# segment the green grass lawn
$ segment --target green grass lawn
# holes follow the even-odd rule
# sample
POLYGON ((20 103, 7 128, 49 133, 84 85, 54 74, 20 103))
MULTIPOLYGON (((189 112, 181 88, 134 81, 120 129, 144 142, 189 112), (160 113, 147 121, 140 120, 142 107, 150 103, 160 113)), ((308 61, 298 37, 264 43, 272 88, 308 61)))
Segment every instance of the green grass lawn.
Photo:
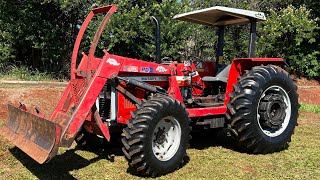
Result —
POLYGON ((319 115, 320 111, 320 105, 315 105, 305 104, 301 104, 300 109, 300 110, 305 111, 316 113, 318 113, 319 115))
MULTIPOLYGON (((187 152, 190 160, 180 169, 168 175, 160 177, 159 179, 280 179, 316 179, 320 177, 320 116, 318 115, 311 119, 309 113, 301 113, 299 120, 299 124, 292 139, 289 149, 281 152, 265 155, 251 155, 227 148, 231 146, 226 143, 221 143, 210 133, 206 133, 201 136, 195 136, 191 142, 192 146, 187 152)), ((131 174, 126 161, 121 152, 119 146, 107 151, 96 153, 72 148, 68 150, 62 148, 59 153, 50 163, 43 165, 39 165, 18 149, 8 143, 8 142, 0 138, 0 179, 101 179, 140 179, 142 178, 131 174)))

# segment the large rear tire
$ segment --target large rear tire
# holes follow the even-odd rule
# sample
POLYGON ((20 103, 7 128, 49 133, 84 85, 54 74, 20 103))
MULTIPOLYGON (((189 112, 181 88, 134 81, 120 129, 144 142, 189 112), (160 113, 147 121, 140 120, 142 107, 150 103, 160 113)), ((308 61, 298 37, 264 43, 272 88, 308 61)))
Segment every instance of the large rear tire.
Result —
POLYGON ((128 127, 123 130, 125 136, 122 140, 124 147, 122 149, 131 167, 141 175, 154 177, 163 175, 171 172, 180 167, 186 154, 186 150, 189 146, 190 132, 190 125, 189 127, 190 120, 187 112, 183 105, 178 101, 170 97, 164 96, 152 97, 147 101, 142 103, 132 115, 132 117, 128 122, 128 127))
POLYGON ((266 66, 259 66, 253 67, 250 71, 243 75, 234 86, 233 84, 234 90, 230 95, 230 101, 227 105, 228 109, 226 115, 229 120, 230 126, 235 134, 240 146, 249 153, 262 153, 262 154, 275 152, 287 148, 297 123, 298 111, 299 106, 298 101, 297 87, 289 76, 288 73, 279 67, 271 65, 266 66))

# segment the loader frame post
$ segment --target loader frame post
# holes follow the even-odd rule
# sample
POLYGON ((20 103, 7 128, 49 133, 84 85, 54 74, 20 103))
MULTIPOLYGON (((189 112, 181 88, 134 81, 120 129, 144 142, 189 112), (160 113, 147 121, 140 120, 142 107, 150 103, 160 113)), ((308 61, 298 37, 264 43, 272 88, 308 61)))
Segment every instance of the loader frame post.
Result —
POLYGON ((253 58, 255 57, 256 45, 256 38, 257 28, 257 24, 256 20, 252 20, 250 26, 250 32, 249 47, 248 54, 249 58, 253 58))
MULTIPOLYGON (((109 5, 111 6, 106 6, 98 8, 93 9, 88 15, 81 27, 77 36, 77 38, 75 42, 73 51, 72 55, 71 66, 71 80, 76 78, 77 68, 76 70, 77 59, 79 52, 79 48, 84 34, 92 19, 96 14, 100 14, 105 12, 107 13, 100 25, 97 31, 91 44, 91 46, 89 54, 89 60, 93 58, 96 48, 98 42, 104 28, 106 24, 110 18, 113 13, 117 10, 117 6, 113 5, 109 5)), ((90 64, 88 64, 87 67, 87 71, 90 71, 89 73, 90 75, 92 71, 88 69, 90 64)))
POLYGON ((218 29, 217 33, 218 37, 217 47, 216 58, 216 67, 219 68, 220 68, 220 67, 223 63, 223 54, 224 44, 224 40, 225 26, 219 26, 218 29))

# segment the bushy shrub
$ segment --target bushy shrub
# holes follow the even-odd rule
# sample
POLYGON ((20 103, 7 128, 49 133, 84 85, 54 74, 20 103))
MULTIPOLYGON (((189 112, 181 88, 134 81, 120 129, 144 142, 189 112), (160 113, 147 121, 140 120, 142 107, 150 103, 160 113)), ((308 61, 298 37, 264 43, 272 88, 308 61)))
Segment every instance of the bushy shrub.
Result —
POLYGON ((264 57, 283 57, 289 65, 289 69, 296 74, 305 76, 310 78, 319 77, 320 69, 318 45, 316 41, 317 30, 319 29, 317 22, 318 19, 313 19, 311 16, 311 11, 304 6, 297 8, 290 5, 286 8, 279 11, 271 10, 270 14, 267 21, 263 23, 260 29, 260 36, 258 40, 258 55, 264 57))

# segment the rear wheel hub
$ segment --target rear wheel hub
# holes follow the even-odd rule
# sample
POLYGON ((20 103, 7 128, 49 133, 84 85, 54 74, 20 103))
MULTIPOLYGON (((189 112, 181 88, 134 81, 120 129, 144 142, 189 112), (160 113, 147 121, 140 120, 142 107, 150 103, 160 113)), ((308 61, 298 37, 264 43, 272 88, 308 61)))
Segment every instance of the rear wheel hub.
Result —
POLYGON ((264 124, 266 126, 277 129, 284 121, 286 114, 285 109, 286 111, 286 105, 282 96, 278 94, 271 94, 266 96, 265 96, 260 104, 262 104, 260 107, 260 116, 261 120, 264 124))
POLYGON ((156 136, 156 137, 154 141, 156 143, 160 145, 164 143, 166 141, 167 141, 166 133, 165 131, 165 127, 162 127, 162 130, 159 126, 158 129, 158 131, 153 134, 156 136))
POLYGON ((171 159, 174 156, 178 149, 180 145, 181 137, 181 128, 178 122, 174 117, 168 116, 159 121, 155 129, 154 130, 152 140, 152 148, 153 152, 157 159, 161 161, 167 161, 171 159))
POLYGON ((257 117, 259 126, 264 133, 265 134, 270 137, 274 137, 278 136, 284 132, 288 125, 291 117, 291 103, 288 94, 282 87, 278 86, 271 86, 263 92, 258 105, 258 109, 257 117))

